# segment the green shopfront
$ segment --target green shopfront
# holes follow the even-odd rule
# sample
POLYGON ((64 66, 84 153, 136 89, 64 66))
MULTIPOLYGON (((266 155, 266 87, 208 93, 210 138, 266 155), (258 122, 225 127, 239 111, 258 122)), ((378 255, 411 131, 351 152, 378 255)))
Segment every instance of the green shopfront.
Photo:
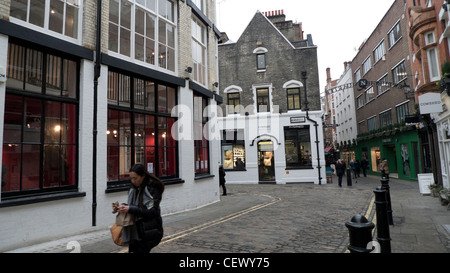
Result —
POLYGON ((390 173, 390 177, 406 180, 417 181, 417 174, 422 172, 419 138, 414 126, 413 127, 398 129, 371 134, 367 134, 363 136, 359 136, 357 141, 358 145, 354 148, 356 159, 361 160, 365 158, 369 161, 367 173, 373 175, 380 175, 381 173, 379 166, 383 158, 387 159, 390 173))

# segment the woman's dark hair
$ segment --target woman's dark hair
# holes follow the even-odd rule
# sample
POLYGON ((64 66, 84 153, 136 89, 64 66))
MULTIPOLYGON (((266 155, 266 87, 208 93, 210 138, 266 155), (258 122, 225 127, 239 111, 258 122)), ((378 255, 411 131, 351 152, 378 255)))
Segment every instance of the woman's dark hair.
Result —
POLYGON ((135 164, 135 165, 131 167, 129 171, 131 172, 135 172, 137 175, 141 176, 145 176, 144 183, 146 184, 152 181, 149 180, 152 180, 156 182, 155 184, 159 189, 162 195, 163 191, 164 193, 165 186, 164 184, 159 178, 152 174, 148 172, 144 166, 145 165, 139 164, 135 164))

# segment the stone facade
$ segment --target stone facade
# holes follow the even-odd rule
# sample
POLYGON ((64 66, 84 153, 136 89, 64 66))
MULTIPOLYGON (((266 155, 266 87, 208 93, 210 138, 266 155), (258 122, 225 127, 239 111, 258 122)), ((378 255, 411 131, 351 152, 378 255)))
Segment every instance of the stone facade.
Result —
MULTIPOLYGON (((258 11, 236 43, 222 39, 224 43, 219 46, 220 95, 225 99, 221 106, 224 118, 220 120, 219 127, 223 136, 221 158, 227 172, 227 183, 275 183, 279 184, 303 182, 325 183, 325 165, 323 144, 322 117, 317 61, 317 47, 313 44, 311 35, 305 40, 291 40, 282 34, 300 31, 299 25, 283 21, 285 17, 279 14, 267 16, 258 11), (239 110, 233 108, 228 96, 239 96, 239 110), (296 89, 296 104, 293 108, 292 97, 288 97, 288 90, 296 89), (296 134, 304 136, 303 143, 297 142, 301 138, 289 139, 286 134, 296 134), (227 139, 230 132, 234 132, 237 136, 234 140, 227 139), (245 161, 244 166, 237 163, 236 158, 245 161), (268 111, 257 107, 265 105, 268 111), (305 88, 307 92, 307 106, 305 96, 305 88), (261 98, 260 90, 266 94, 261 98), (283 33, 276 27, 283 27, 283 33), (291 26, 291 31, 285 28, 291 26), (235 157, 230 158, 233 152, 235 157)), ((297 39, 301 36, 289 35, 293 39, 297 39)))

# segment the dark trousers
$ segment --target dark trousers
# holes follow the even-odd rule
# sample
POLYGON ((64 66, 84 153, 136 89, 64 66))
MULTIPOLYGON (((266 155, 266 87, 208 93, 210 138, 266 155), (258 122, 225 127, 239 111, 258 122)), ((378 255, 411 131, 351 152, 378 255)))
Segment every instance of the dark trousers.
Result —
POLYGON ((223 195, 227 195, 227 191, 226 188, 225 183, 221 183, 220 186, 221 186, 223 191, 223 195))
POLYGON ((339 173, 338 175, 337 173, 338 179, 338 185, 341 186, 342 184, 342 179, 344 174, 343 173, 339 173))
POLYGON ((144 240, 135 240, 129 244, 129 253, 149 253, 151 249, 148 245, 144 240))

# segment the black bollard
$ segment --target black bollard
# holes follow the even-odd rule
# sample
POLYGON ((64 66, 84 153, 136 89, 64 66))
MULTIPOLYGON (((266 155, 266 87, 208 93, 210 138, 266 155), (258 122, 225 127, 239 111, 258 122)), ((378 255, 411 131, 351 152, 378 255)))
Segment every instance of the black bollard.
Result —
POLYGON ((349 167, 346 171, 347 181, 347 186, 352 186, 351 170, 349 167))
POLYGON ((389 229, 389 225, 388 221, 387 210, 386 191, 380 188, 376 188, 378 189, 374 190, 375 196, 376 213, 377 221, 377 240, 380 245, 380 253, 391 253, 391 245, 390 241, 391 241, 389 229))
POLYGON ((350 221, 345 224, 349 231, 349 244, 348 248, 351 253, 369 253, 373 250, 367 248, 368 243, 372 241, 372 231, 375 226, 373 223, 368 221, 364 216, 360 215, 355 215, 350 221))
POLYGON ((381 179, 381 189, 386 190, 387 211, 388 221, 389 225, 393 225, 393 214, 391 201, 390 192, 389 182, 389 178, 385 176, 384 175, 381 179))

